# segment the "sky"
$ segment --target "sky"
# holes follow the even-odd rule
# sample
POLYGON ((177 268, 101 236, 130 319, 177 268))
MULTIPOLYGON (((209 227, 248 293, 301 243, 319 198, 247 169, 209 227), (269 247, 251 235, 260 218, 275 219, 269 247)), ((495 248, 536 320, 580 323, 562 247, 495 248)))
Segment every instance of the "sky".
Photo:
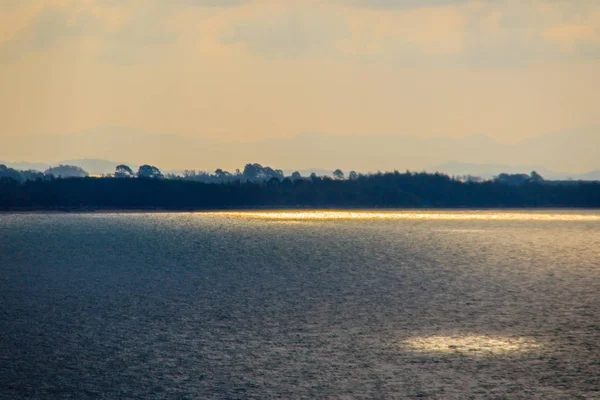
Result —
MULTIPOLYGON (((209 0, 0 0, 0 141, 7 150, 16 138, 67 135, 116 127, 132 130, 238 143, 285 138, 316 132, 331 135, 411 135, 421 138, 484 135, 505 145, 558 132, 586 131, 588 135, 600 135, 600 3, 596 0, 209 0)), ((23 150, 0 154, 0 159, 24 159, 30 154, 23 150)), ((177 153, 160 158, 167 164, 177 165, 177 153)), ((48 159, 52 159, 54 149, 47 147, 48 159)))

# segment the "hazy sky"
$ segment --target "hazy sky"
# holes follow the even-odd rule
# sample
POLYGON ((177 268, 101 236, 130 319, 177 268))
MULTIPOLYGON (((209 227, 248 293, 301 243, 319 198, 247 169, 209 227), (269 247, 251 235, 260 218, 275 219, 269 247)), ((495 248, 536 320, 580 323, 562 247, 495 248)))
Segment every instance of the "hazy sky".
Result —
POLYGON ((338 135, 383 134, 460 137, 480 133, 507 143, 555 132, 582 130, 600 132, 600 115, 600 1, 594 0, 420 0, 0 0, 0 142, 15 136, 75 133, 90 129, 116 127, 214 139, 251 141, 316 132, 338 135))

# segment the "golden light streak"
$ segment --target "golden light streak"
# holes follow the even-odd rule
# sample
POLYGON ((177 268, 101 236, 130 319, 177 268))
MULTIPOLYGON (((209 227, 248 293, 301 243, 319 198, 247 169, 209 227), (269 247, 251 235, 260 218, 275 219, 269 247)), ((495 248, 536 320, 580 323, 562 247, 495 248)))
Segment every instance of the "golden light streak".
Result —
POLYGON ((476 335, 458 335, 454 336, 440 336, 418 337, 413 338, 401 343, 401 346, 417 352, 432 353, 443 353, 467 355, 474 357, 527 352, 537 350, 542 348, 541 344, 537 343, 533 340, 519 337, 491 336, 476 335))
POLYGON ((545 222, 560 221, 600 222, 600 215, 583 213, 511 212, 483 211, 479 212, 467 211, 463 212, 457 211, 399 211, 282 211, 269 211, 267 212, 220 212, 215 214, 232 218, 280 221, 312 221, 335 220, 449 220, 468 221, 472 220, 489 221, 541 221, 545 222))

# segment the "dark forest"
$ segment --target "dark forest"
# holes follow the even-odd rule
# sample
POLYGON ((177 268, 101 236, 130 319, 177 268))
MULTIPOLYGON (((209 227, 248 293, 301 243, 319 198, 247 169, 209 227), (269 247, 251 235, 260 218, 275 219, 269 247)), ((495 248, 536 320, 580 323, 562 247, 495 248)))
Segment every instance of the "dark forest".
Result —
POLYGON ((430 208, 568 207, 589 208, 600 207, 600 182, 580 181, 545 181, 538 173, 512 175, 502 174, 491 180, 483 180, 472 177, 452 177, 439 173, 392 172, 367 174, 349 173, 347 177, 339 169, 330 177, 317 176, 303 177, 296 172, 287 177, 281 171, 255 164, 247 164, 243 171, 229 173, 219 169, 212 174, 187 171, 181 176, 172 175, 164 176, 155 166, 143 165, 136 173, 123 164, 109 177, 90 177, 78 167, 60 166, 63 175, 11 170, 4 166, 0 167, 0 210, 203 210, 269 208, 430 208))

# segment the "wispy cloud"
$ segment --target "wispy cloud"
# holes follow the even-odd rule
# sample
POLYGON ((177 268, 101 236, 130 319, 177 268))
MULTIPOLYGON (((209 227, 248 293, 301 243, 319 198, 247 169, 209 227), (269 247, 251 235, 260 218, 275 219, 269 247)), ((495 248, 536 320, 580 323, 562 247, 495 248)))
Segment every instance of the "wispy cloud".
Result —
POLYGON ((183 25, 172 24, 171 20, 183 14, 204 13, 205 19, 197 18, 196 24, 211 24, 209 13, 226 15, 219 32, 211 38, 196 36, 195 41, 216 40, 222 44, 239 46, 266 57, 285 58, 313 57, 370 59, 374 61, 425 64, 429 63, 464 64, 475 66, 514 66, 538 60, 561 60, 561 53, 569 53, 564 61, 594 57, 600 48, 600 4, 584 0, 539 0, 525 3, 512 0, 428 0, 341 0, 334 2, 307 1, 300 3, 284 3, 261 0, 175 0, 168 2, 156 0, 50 0, 45 1, 25 0, 19 2, 5 1, 0 9, 0 38, 0 59, 7 60, 32 51, 44 50, 68 40, 83 41, 90 37, 96 38, 100 59, 131 63, 143 54, 166 50, 195 23, 191 18, 183 25))
MULTIPOLYGON (((427 8, 443 6, 450 6, 459 4, 472 2, 472 0, 339 0, 340 4, 351 6, 366 7, 378 8, 395 9, 422 8, 427 8)), ((488 0, 489 2, 500 1, 502 0, 488 0)))
POLYGON ((0 82, 0 133, 71 132, 109 124, 192 135, 236 138, 290 135, 312 130, 335 133, 401 132, 428 135, 450 132, 456 136, 485 132, 499 139, 546 133, 550 130, 598 126, 599 104, 595 100, 600 59, 600 3, 595 0, 393 0, 169 0, 0 0, 0 73, 11 78, 0 82))
POLYGON ((224 44, 240 44, 250 51, 255 52, 267 57, 292 58, 323 56, 327 57, 335 48, 335 42, 347 36, 347 26, 344 21, 334 15, 326 13, 311 13, 304 10, 279 10, 270 14, 254 16, 237 22, 220 36, 224 44))
POLYGON ((178 30, 168 23, 170 18, 179 13, 184 13, 191 9, 227 9, 244 5, 249 0, 174 0, 167 2, 156 0, 30 0, 8 1, 0 3, 0 61, 9 61, 33 51, 45 50, 59 44, 64 40, 75 40, 84 41, 91 37, 98 39, 102 42, 99 58, 103 59, 130 63, 139 55, 153 46, 162 46, 174 42, 179 34, 178 30))

